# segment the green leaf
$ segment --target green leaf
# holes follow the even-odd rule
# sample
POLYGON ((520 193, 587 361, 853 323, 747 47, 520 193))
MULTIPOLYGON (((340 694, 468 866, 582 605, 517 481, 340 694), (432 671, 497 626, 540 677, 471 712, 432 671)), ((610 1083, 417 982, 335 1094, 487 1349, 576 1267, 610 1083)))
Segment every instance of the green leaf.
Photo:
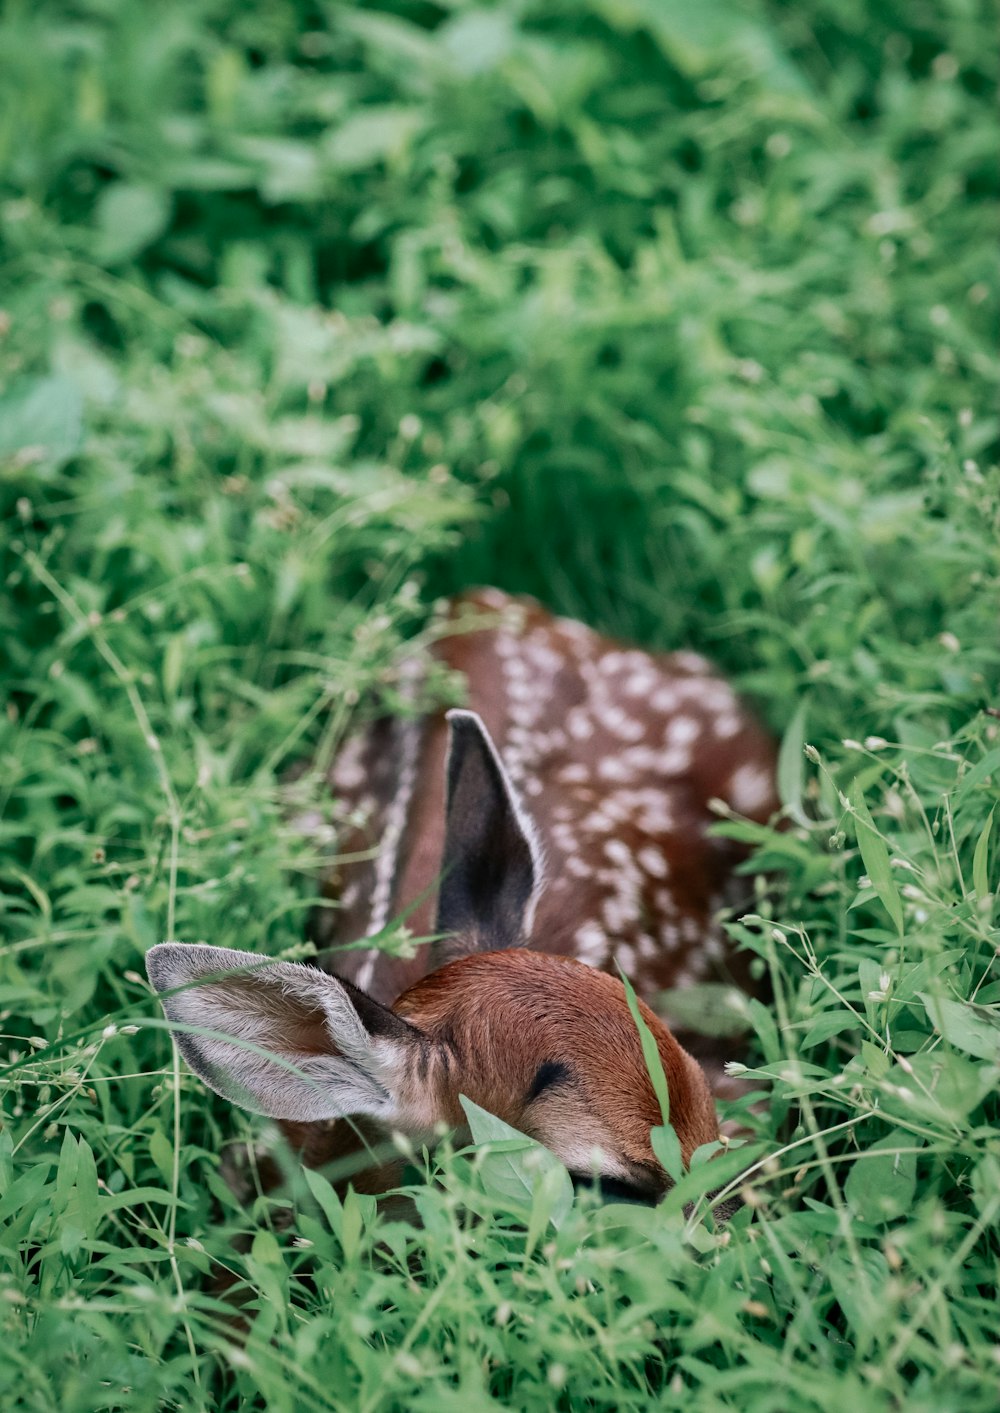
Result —
POLYGON ((536 1246, 541 1236, 551 1224, 557 1231, 564 1221, 573 1203, 574 1191, 572 1182, 563 1164, 556 1160, 554 1164, 543 1164, 533 1190, 526 1242, 526 1251, 530 1253, 536 1246))
POLYGON ((981 1217, 993 1225, 1000 1223, 1000 1159, 996 1154, 987 1153, 972 1171, 971 1185, 974 1200, 981 1217))
POLYGON ((553 1193, 552 1225, 559 1227, 573 1201, 572 1182, 564 1166, 552 1152, 460 1094, 460 1099, 474 1143, 478 1145, 489 1145, 490 1150, 481 1157, 479 1169, 486 1191, 495 1197, 530 1211, 536 1186, 545 1174, 558 1169, 563 1178, 549 1178, 553 1193))
POLYGON ((173 1163, 173 1146, 160 1129, 154 1129, 150 1135, 149 1142, 150 1155, 161 1177, 168 1183, 172 1181, 173 1163))
POLYGON ((991 810, 976 845, 973 858, 972 874, 973 878, 973 886, 977 897, 981 900, 990 893, 988 874, 988 855, 990 838, 994 819, 995 805, 991 810))
POLYGON ((168 226, 172 209, 172 198, 168 192, 160 188, 147 185, 117 182, 104 189, 97 203, 96 218, 98 237, 96 252, 98 260, 107 264, 118 264, 134 258, 159 238, 168 226))
POLYGON ((364 1223, 364 1215, 357 1193, 350 1187, 343 1201, 343 1209, 339 1235, 345 1260, 350 1262, 358 1251, 364 1223))
POLYGON ((257 1231, 252 1239, 251 1254, 253 1260, 263 1267, 281 1268, 284 1264, 281 1250, 275 1237, 270 1231, 263 1229, 257 1231))
POLYGON ((13 384, 0 400, 0 458, 29 449, 47 462, 62 463, 75 454, 81 445, 83 430, 83 401, 81 392, 75 382, 63 376, 23 379, 13 384))
POLYGON ((0 1131, 0 1196, 6 1192, 13 1180, 13 1136, 9 1126, 5 1126, 0 1131))
POLYGON ((467 77, 486 72, 497 67, 511 50, 514 34, 511 16, 498 9, 473 9, 457 15, 441 26, 437 33, 440 43, 458 72, 467 77))
POLYGON ((877 1028, 878 1024, 878 1009, 884 1002, 876 999, 882 989, 881 984, 882 969, 877 961, 870 957, 862 957, 858 964, 859 985, 864 1006, 869 1023, 877 1028))
POLYGON ((637 1028, 644 1060, 660 1108, 663 1124, 670 1125, 670 1103, 669 1090, 657 1044, 648 1026, 641 1015, 634 989, 628 979, 622 973, 621 978, 624 986, 627 1003, 634 1022, 637 1028))
POLYGON ((185 1208, 188 1204, 177 1202, 171 1193, 153 1187, 139 1187, 120 1193, 101 1195, 101 1208, 102 1214, 140 1205, 153 1204, 169 1207, 185 1208))
POLYGON ((916 1153, 898 1151, 915 1147, 913 1136, 902 1130, 894 1130, 875 1143, 852 1164, 844 1191, 847 1202, 862 1220, 875 1224, 892 1220, 907 1213, 912 1203, 916 1182, 916 1153))
POLYGON ((947 949, 914 965, 905 966, 893 983, 891 995, 894 1002, 901 1002, 913 999, 921 990, 926 990, 930 982, 942 973, 961 961, 966 955, 966 948, 960 947, 947 949))
POLYGON ((840 1009, 823 1013, 812 1023, 800 1042, 800 1049, 805 1050, 844 1031, 856 1028, 860 1024, 858 1016, 852 1012, 840 1009))
POLYGON ((761 1047, 766 1062, 772 1064, 779 1063, 784 1053, 783 1045, 778 1028, 771 1010, 756 999, 751 999, 749 1009, 755 1034, 761 1047))
POLYGON ((343 1218, 343 1204, 339 1196, 324 1176, 313 1168, 303 1168, 303 1175, 309 1189, 326 1218, 332 1232, 339 1238, 341 1234, 343 1218))
POLYGON ((782 46, 775 31, 768 25, 738 12, 725 0, 701 0, 697 5, 685 4, 683 0, 641 0, 640 12, 662 50, 684 73, 696 78, 735 54, 751 65, 760 83, 775 92, 802 96, 808 92, 808 85, 803 75, 782 46))
POLYGON ((398 155, 426 120, 421 110, 410 106, 388 104, 380 105, 371 104, 363 107, 346 119, 324 142, 325 157, 336 169, 346 172, 357 172, 398 155))
POLYGON ((888 1072, 891 1066, 891 1061, 887 1054, 871 1042, 864 1039, 861 1044, 861 1053, 870 1074, 877 1080, 883 1078, 888 1072))
POLYGON ((888 1301, 880 1297, 888 1278, 888 1269, 884 1255, 879 1251, 869 1248, 860 1248, 855 1257, 847 1257, 838 1250, 827 1260, 825 1273, 835 1296, 862 1351, 867 1351, 871 1346, 880 1322, 885 1320, 888 1301))
POLYGON ((804 823, 806 819, 802 806, 805 773, 804 764, 804 752, 807 711, 807 699, 799 704, 786 729, 779 750, 777 766, 777 780, 779 795, 785 808, 797 822, 804 823))
POLYGON ((959 801, 969 794, 979 785, 988 780, 1000 771, 1000 746, 991 750, 984 756, 963 775, 958 788, 957 795, 959 801))
POLYGON ((78 1142, 79 1153, 76 1183, 80 1215, 87 1236, 91 1238, 96 1235, 100 1217, 100 1209, 97 1167, 92 1148, 82 1136, 78 1142))
POLYGON ((666 1124, 651 1128, 650 1139, 654 1154, 668 1175, 675 1183, 680 1180, 683 1174, 683 1161, 680 1140, 672 1125, 666 1124))
POLYGON ((935 1030, 960 1051, 1000 1065, 1000 1017, 964 1002, 955 1001, 921 992, 919 996, 925 1006, 935 1030))
POLYGON ((939 1049, 935 1051, 909 1055, 905 1071, 898 1063, 891 1068, 880 1096, 882 1108, 907 1119, 926 1118, 937 1124, 955 1125, 997 1091, 1000 1066, 966 1058, 963 1054, 939 1049))
POLYGON ((22 1210, 30 1210, 48 1183, 50 1163, 46 1161, 37 1164, 22 1174, 12 1182, 0 1200, 0 1223, 10 1220, 22 1210))
MULTIPOLYGON (((720 1140, 712 1140, 699 1146, 692 1154, 690 1162, 690 1167, 692 1171, 712 1159, 717 1154, 727 1150, 727 1145, 720 1140)), ((735 1138, 729 1146, 735 1150, 745 1145, 745 1140, 735 1138)))
POLYGON ((736 1182, 744 1172, 763 1156, 765 1149, 761 1143, 721 1152, 707 1162, 692 1166, 668 1192, 656 1211, 665 1217, 682 1211, 685 1205, 736 1182))
POLYGON ((901 900, 892 872, 888 848, 876 827, 866 804, 859 782, 855 780, 850 797, 855 815, 856 836, 865 869, 875 892, 893 921, 900 936, 903 932, 903 917, 901 900))
POLYGON ((77 1139, 68 1126, 64 1131, 56 1175, 54 1196, 56 1209, 61 1211, 68 1201, 76 1182, 79 1163, 79 1152, 77 1139))
POLYGON ((400 17, 358 7, 340 7, 337 12, 337 27, 355 37, 398 71, 426 77, 435 73, 441 66, 437 30, 432 38, 425 28, 400 17))

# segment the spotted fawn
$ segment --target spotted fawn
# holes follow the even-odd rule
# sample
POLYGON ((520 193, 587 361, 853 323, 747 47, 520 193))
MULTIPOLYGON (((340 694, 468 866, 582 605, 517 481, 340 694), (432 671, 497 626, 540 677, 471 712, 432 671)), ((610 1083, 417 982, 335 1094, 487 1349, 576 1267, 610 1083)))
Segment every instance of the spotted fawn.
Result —
MULTIPOLYGON (((670 1184, 649 1143, 661 1113, 618 969, 643 997, 726 975, 745 980, 715 917, 733 885, 734 846, 708 835, 713 798, 754 821, 766 821, 776 808, 773 743, 706 659, 686 651, 660 656, 619 644, 528 600, 485 589, 452 600, 431 653, 467 682, 467 709, 375 722, 347 742, 330 770, 330 784, 346 820, 320 932, 324 969, 203 945, 168 943, 151 948, 147 966, 186 1062, 209 1086, 244 1108, 273 1117, 308 1165, 324 1165, 356 1148, 356 1132, 400 1131, 419 1142, 463 1121, 460 1094, 549 1147, 580 1180, 595 1179, 612 1192, 655 1202, 670 1184), (410 959, 345 944, 376 936, 401 914, 415 935, 434 937, 410 959)), ((700 1065, 644 1000, 639 1010, 658 1047, 683 1160, 719 1133, 709 1074, 720 1076, 724 1051, 705 1050, 700 1065)), ((375 1169, 357 1182, 376 1192, 391 1179, 375 1169)))

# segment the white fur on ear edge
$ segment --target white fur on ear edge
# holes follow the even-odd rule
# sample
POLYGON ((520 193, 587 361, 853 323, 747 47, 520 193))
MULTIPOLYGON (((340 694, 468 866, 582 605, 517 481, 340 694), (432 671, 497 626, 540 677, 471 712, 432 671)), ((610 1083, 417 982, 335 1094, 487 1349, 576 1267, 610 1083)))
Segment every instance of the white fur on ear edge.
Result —
MULTIPOLYGON (((211 1088, 238 1105, 273 1118, 312 1121, 365 1113, 390 1124, 398 1116, 393 1083, 401 1056, 391 1039, 369 1033, 347 988, 334 978, 306 965, 265 959, 251 953, 196 944, 164 943, 151 948, 146 959, 148 976, 174 1029, 176 1043, 188 1065, 211 1088)), ((367 1007, 377 1004, 362 996, 367 1007)))

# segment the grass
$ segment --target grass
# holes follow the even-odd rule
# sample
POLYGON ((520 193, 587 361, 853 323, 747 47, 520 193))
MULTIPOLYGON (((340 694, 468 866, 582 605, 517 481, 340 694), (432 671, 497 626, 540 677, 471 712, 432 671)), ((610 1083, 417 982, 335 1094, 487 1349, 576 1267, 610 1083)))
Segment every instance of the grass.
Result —
MULTIPOLYGON (((1000 975, 997 970, 998 568, 996 182, 991 9, 972 0, 920 3, 562 3, 315 5, 302 0, 14 3, 0 19, 0 491, 4 526, 0 1003, 5 1121, 0 1138, 0 1400, 23 1410, 448 1409, 994 1410, 998 1370, 1000 975), (180 1071, 141 973, 144 950, 166 936, 297 957, 320 861, 284 821, 279 778, 296 761, 328 758, 353 714, 396 706, 393 669, 435 594, 492 581, 654 647, 692 645, 717 657, 781 735, 785 830, 746 830, 770 883, 731 931, 774 984, 743 1058, 769 1095, 749 1173, 753 1202, 723 1235, 678 1208, 561 1207, 547 1178, 530 1199, 501 1196, 489 1153, 412 1155, 419 1229, 313 1177, 298 1182, 295 1242, 265 1200, 239 1208, 218 1173, 222 1145, 258 1130, 180 1071), (244 1348, 204 1281, 212 1257, 235 1269, 262 1312, 244 1348)), ((298 788, 323 807, 315 774, 298 788)))

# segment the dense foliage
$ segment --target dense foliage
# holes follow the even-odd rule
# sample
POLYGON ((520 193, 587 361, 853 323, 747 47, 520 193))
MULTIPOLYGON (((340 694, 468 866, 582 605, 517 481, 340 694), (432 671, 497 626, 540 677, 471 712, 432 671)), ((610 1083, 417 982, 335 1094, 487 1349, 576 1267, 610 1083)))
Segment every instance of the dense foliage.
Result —
MULTIPOLYGON (((387 1, 379 8, 318 0, 8 0, 0 24, 0 508, 3 512, 0 993, 5 1119, 0 1138, 0 1402, 23 1409, 457 1409, 994 1410, 998 1362, 1000 975, 997 968, 998 639, 997 188, 992 9, 973 0, 705 0, 387 1), (504 1197, 489 1155, 413 1155, 419 1229, 315 1178, 298 1187, 295 1241, 263 1200, 241 1209, 218 1174, 222 1143, 258 1130, 180 1071, 143 977, 143 952, 166 935, 298 957, 319 859, 285 821, 281 775, 311 753, 327 761, 352 712, 397 703, 393 667, 437 592, 494 581, 652 646, 694 645, 720 659, 782 736, 783 831, 749 830, 770 885, 731 932, 772 978, 774 1005, 753 1007, 746 1059, 770 1097, 750 1160, 751 1205, 721 1234, 696 1210, 553 1205, 553 1185, 504 1197), (211 1255, 234 1268, 263 1312, 244 1347, 205 1281, 211 1255)), ((295 789, 324 808, 318 770, 295 789)))

